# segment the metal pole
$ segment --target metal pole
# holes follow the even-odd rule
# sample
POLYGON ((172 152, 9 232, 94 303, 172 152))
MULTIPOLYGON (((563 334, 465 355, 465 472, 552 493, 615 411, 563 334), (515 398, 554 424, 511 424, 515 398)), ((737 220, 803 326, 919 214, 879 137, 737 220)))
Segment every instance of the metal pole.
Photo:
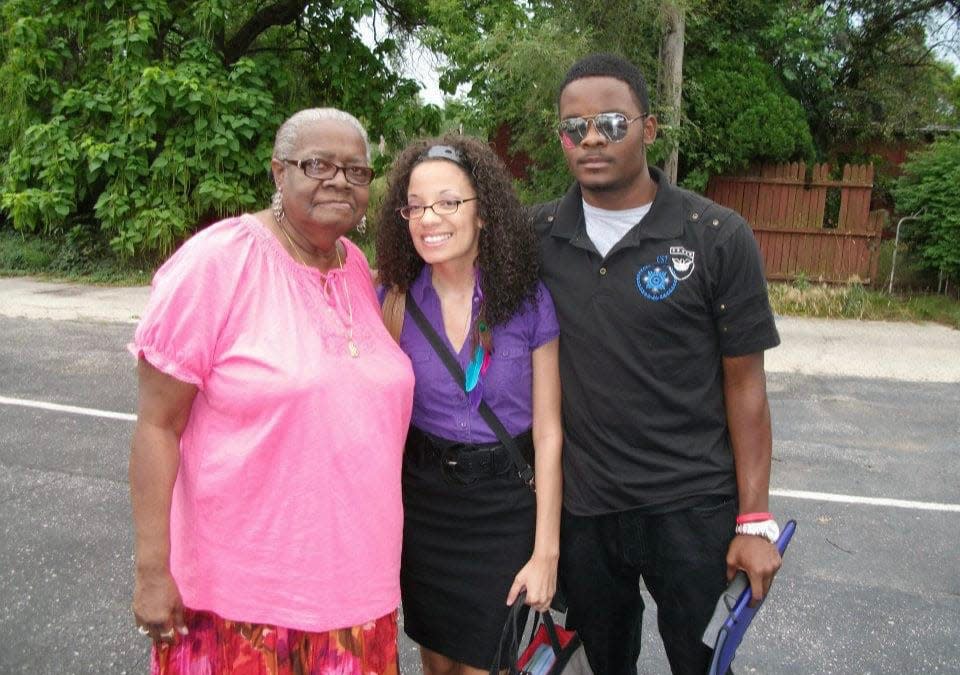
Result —
POLYGON ((901 226, 905 221, 912 220, 918 220, 921 212, 918 212, 910 216, 905 216, 899 220, 896 229, 895 242, 892 260, 888 290, 888 294, 892 294, 894 276, 899 240, 901 226))

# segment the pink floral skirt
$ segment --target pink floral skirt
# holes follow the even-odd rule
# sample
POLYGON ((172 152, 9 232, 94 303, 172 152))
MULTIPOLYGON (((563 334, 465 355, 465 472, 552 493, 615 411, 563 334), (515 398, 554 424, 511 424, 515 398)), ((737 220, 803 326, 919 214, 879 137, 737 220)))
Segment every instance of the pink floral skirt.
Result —
POLYGON ((313 632, 226 620, 212 613, 186 609, 185 620, 190 634, 176 637, 177 643, 154 645, 150 667, 152 675, 331 675, 398 675, 397 630, 397 611, 392 612, 378 619, 359 626, 322 632, 313 632))

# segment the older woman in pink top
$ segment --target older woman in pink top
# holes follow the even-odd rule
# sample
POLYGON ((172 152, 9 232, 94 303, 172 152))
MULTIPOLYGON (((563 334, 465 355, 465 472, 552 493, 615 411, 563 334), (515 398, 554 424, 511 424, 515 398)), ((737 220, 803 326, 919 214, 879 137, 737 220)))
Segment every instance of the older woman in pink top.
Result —
POLYGON ((279 128, 271 164, 277 191, 271 208, 218 222, 191 238, 157 271, 149 304, 130 347, 139 360, 139 414, 129 463, 136 551, 133 609, 139 630, 154 641, 153 673, 330 672, 396 673, 402 512, 400 478, 403 444, 411 413, 413 376, 409 361, 384 328, 363 252, 343 236, 365 215, 371 176, 367 136, 356 118, 335 109, 312 109, 296 113, 279 128))

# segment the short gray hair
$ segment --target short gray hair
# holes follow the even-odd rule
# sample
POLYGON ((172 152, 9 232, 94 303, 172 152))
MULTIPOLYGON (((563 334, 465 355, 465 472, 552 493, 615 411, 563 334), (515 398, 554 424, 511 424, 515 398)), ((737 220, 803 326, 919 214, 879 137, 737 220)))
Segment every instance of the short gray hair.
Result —
POLYGON ((370 147, 366 131, 358 119, 349 113, 335 108, 311 108, 298 111, 282 123, 276 134, 273 152, 273 157, 277 159, 288 159, 297 146, 301 132, 305 126, 318 122, 331 120, 345 123, 356 130, 362 139, 368 163, 370 159, 370 147))

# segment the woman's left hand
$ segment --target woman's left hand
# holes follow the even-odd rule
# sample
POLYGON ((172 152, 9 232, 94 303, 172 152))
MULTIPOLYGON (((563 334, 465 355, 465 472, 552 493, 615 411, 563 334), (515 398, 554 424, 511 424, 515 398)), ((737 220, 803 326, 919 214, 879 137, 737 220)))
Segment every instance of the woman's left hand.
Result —
POLYGON ((535 554, 516 575, 507 597, 507 605, 512 605, 522 591, 526 591, 525 603, 536 611, 543 612, 548 610, 556 590, 557 572, 557 557, 539 556, 535 554))

